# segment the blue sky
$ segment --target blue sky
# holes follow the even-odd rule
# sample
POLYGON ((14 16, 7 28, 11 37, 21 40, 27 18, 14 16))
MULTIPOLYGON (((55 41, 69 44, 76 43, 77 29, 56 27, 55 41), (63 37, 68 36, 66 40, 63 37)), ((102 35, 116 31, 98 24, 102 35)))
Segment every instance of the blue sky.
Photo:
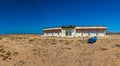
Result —
POLYGON ((120 32, 120 4, 120 0, 0 0, 0 34, 18 33, 42 33, 42 29, 46 27, 51 27, 65 25, 106 25, 108 28, 108 32, 120 32))

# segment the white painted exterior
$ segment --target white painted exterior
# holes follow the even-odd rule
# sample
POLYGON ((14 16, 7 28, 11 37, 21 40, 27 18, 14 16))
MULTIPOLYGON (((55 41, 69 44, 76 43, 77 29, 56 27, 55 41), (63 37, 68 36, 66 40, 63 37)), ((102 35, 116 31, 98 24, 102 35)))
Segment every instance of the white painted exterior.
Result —
POLYGON ((51 30, 60 29, 62 28, 49 28, 45 29, 42 30, 51 30))
POLYGON ((53 36, 58 36, 58 32, 56 31, 54 31, 53 34, 53 36))
POLYGON ((81 37, 82 35, 82 31, 81 30, 77 30, 76 33, 76 37, 81 37))
POLYGON ((48 36, 52 36, 52 33, 50 32, 49 31, 48 36))
POLYGON ((97 30, 90 30, 90 36, 97 36, 97 30))
POLYGON ((61 37, 65 37, 66 35, 65 36, 66 31, 62 29, 61 30, 61 37))
POLYGON ((69 29, 64 29, 60 27, 58 28, 50 28, 44 29, 44 36, 51 36, 64 37, 79 37, 92 36, 106 36, 106 27, 76 27, 71 29, 67 28, 69 29))
POLYGON ((47 33, 44 33, 44 36, 47 36, 47 33))
POLYGON ((104 31, 102 30, 98 30, 98 36, 104 36, 104 31))
POLYGON ((87 30, 83 30, 83 36, 89 36, 89 31, 87 30))

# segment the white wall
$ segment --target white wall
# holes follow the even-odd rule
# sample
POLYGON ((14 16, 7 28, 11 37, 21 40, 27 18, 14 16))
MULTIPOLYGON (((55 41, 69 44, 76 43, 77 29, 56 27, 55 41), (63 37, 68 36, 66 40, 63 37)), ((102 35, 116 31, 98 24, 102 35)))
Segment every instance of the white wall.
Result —
POLYGON ((44 32, 44 36, 47 36, 47 33, 44 32))
POLYGON ((89 30, 83 30, 83 36, 89 36, 89 30))
POLYGON ((58 36, 58 31, 54 31, 53 34, 53 36, 58 36))
POLYGON ((104 36, 104 30, 98 30, 98 36, 104 36))
POLYGON ((52 32, 48 32, 48 36, 52 36, 52 32))
MULTIPOLYGON (((74 30, 70 30, 71 32, 71 36, 67 36, 70 37, 75 37, 76 35, 76 33, 75 28, 74 30)), ((62 29, 61 34, 60 34, 62 37, 66 37, 66 30, 62 29)))
POLYGON ((65 37, 66 31, 62 29, 61 32, 61 37, 65 37))
POLYGON ((82 34, 81 30, 77 30, 76 33, 76 37, 78 37, 82 36, 82 34))
POLYGON ((97 36, 97 30, 91 30, 90 32, 90 36, 97 36))
POLYGON ((76 31, 75 30, 71 30, 71 34, 72 32, 71 37, 75 37, 76 31))
MULTIPOLYGON (((78 36, 82 36, 82 31, 81 30, 78 31, 78 30, 76 31, 76 28, 72 30, 71 30, 71 36, 68 37, 78 37, 78 36)), ((53 32, 53 36, 61 36, 61 37, 66 37, 66 30, 61 29, 61 32, 59 32, 59 35, 58 35, 58 31, 55 31, 53 32)), ((97 36, 97 30, 92 30, 90 31, 90 36, 97 36)), ((98 30, 98 36, 105 36, 105 33, 104 30, 98 30)), ((89 30, 83 30, 83 36, 89 36, 89 30)), ((52 36, 52 32, 48 32, 48 34, 47 33, 44 33, 44 36, 52 36)), ((77 27, 81 29, 82 27, 77 27)), ((89 27, 89 28, 93 28, 93 27, 89 27)), ((102 27, 99 27, 99 28, 102 28, 102 27)), ((45 29, 45 30, 48 30, 48 29, 45 29)), ((52 30, 52 29, 49 29, 49 30, 52 30)), ((96 27, 94 27, 95 29, 96 27)), ((57 30, 58 28, 56 28, 57 30)), ((86 28, 86 27, 85 27, 86 28)), ((88 27, 87 28, 88 28, 88 27)), ((98 28, 98 27, 97 27, 98 28)))

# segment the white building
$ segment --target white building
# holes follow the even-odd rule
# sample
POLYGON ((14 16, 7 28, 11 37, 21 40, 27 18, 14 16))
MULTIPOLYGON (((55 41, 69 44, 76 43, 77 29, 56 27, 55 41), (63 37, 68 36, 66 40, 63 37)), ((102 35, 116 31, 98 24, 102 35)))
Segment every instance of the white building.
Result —
POLYGON ((104 26, 79 26, 81 27, 77 26, 79 27, 75 26, 77 27, 71 26, 61 26, 63 27, 49 28, 43 29, 44 33, 44 36, 51 36, 64 37, 78 37, 91 36, 106 36, 106 34, 107 28, 104 26))

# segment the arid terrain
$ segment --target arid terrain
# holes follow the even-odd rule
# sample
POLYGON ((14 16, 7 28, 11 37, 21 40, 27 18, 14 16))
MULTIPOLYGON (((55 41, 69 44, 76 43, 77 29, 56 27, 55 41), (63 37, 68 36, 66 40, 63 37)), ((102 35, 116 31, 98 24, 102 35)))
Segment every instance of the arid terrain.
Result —
POLYGON ((51 37, 46 37, 39 35, 1 35, 0 38, 0 66, 120 66, 120 35, 104 37, 98 37, 98 40, 93 44, 88 44, 87 41, 87 37, 83 38, 69 38, 51 37))

